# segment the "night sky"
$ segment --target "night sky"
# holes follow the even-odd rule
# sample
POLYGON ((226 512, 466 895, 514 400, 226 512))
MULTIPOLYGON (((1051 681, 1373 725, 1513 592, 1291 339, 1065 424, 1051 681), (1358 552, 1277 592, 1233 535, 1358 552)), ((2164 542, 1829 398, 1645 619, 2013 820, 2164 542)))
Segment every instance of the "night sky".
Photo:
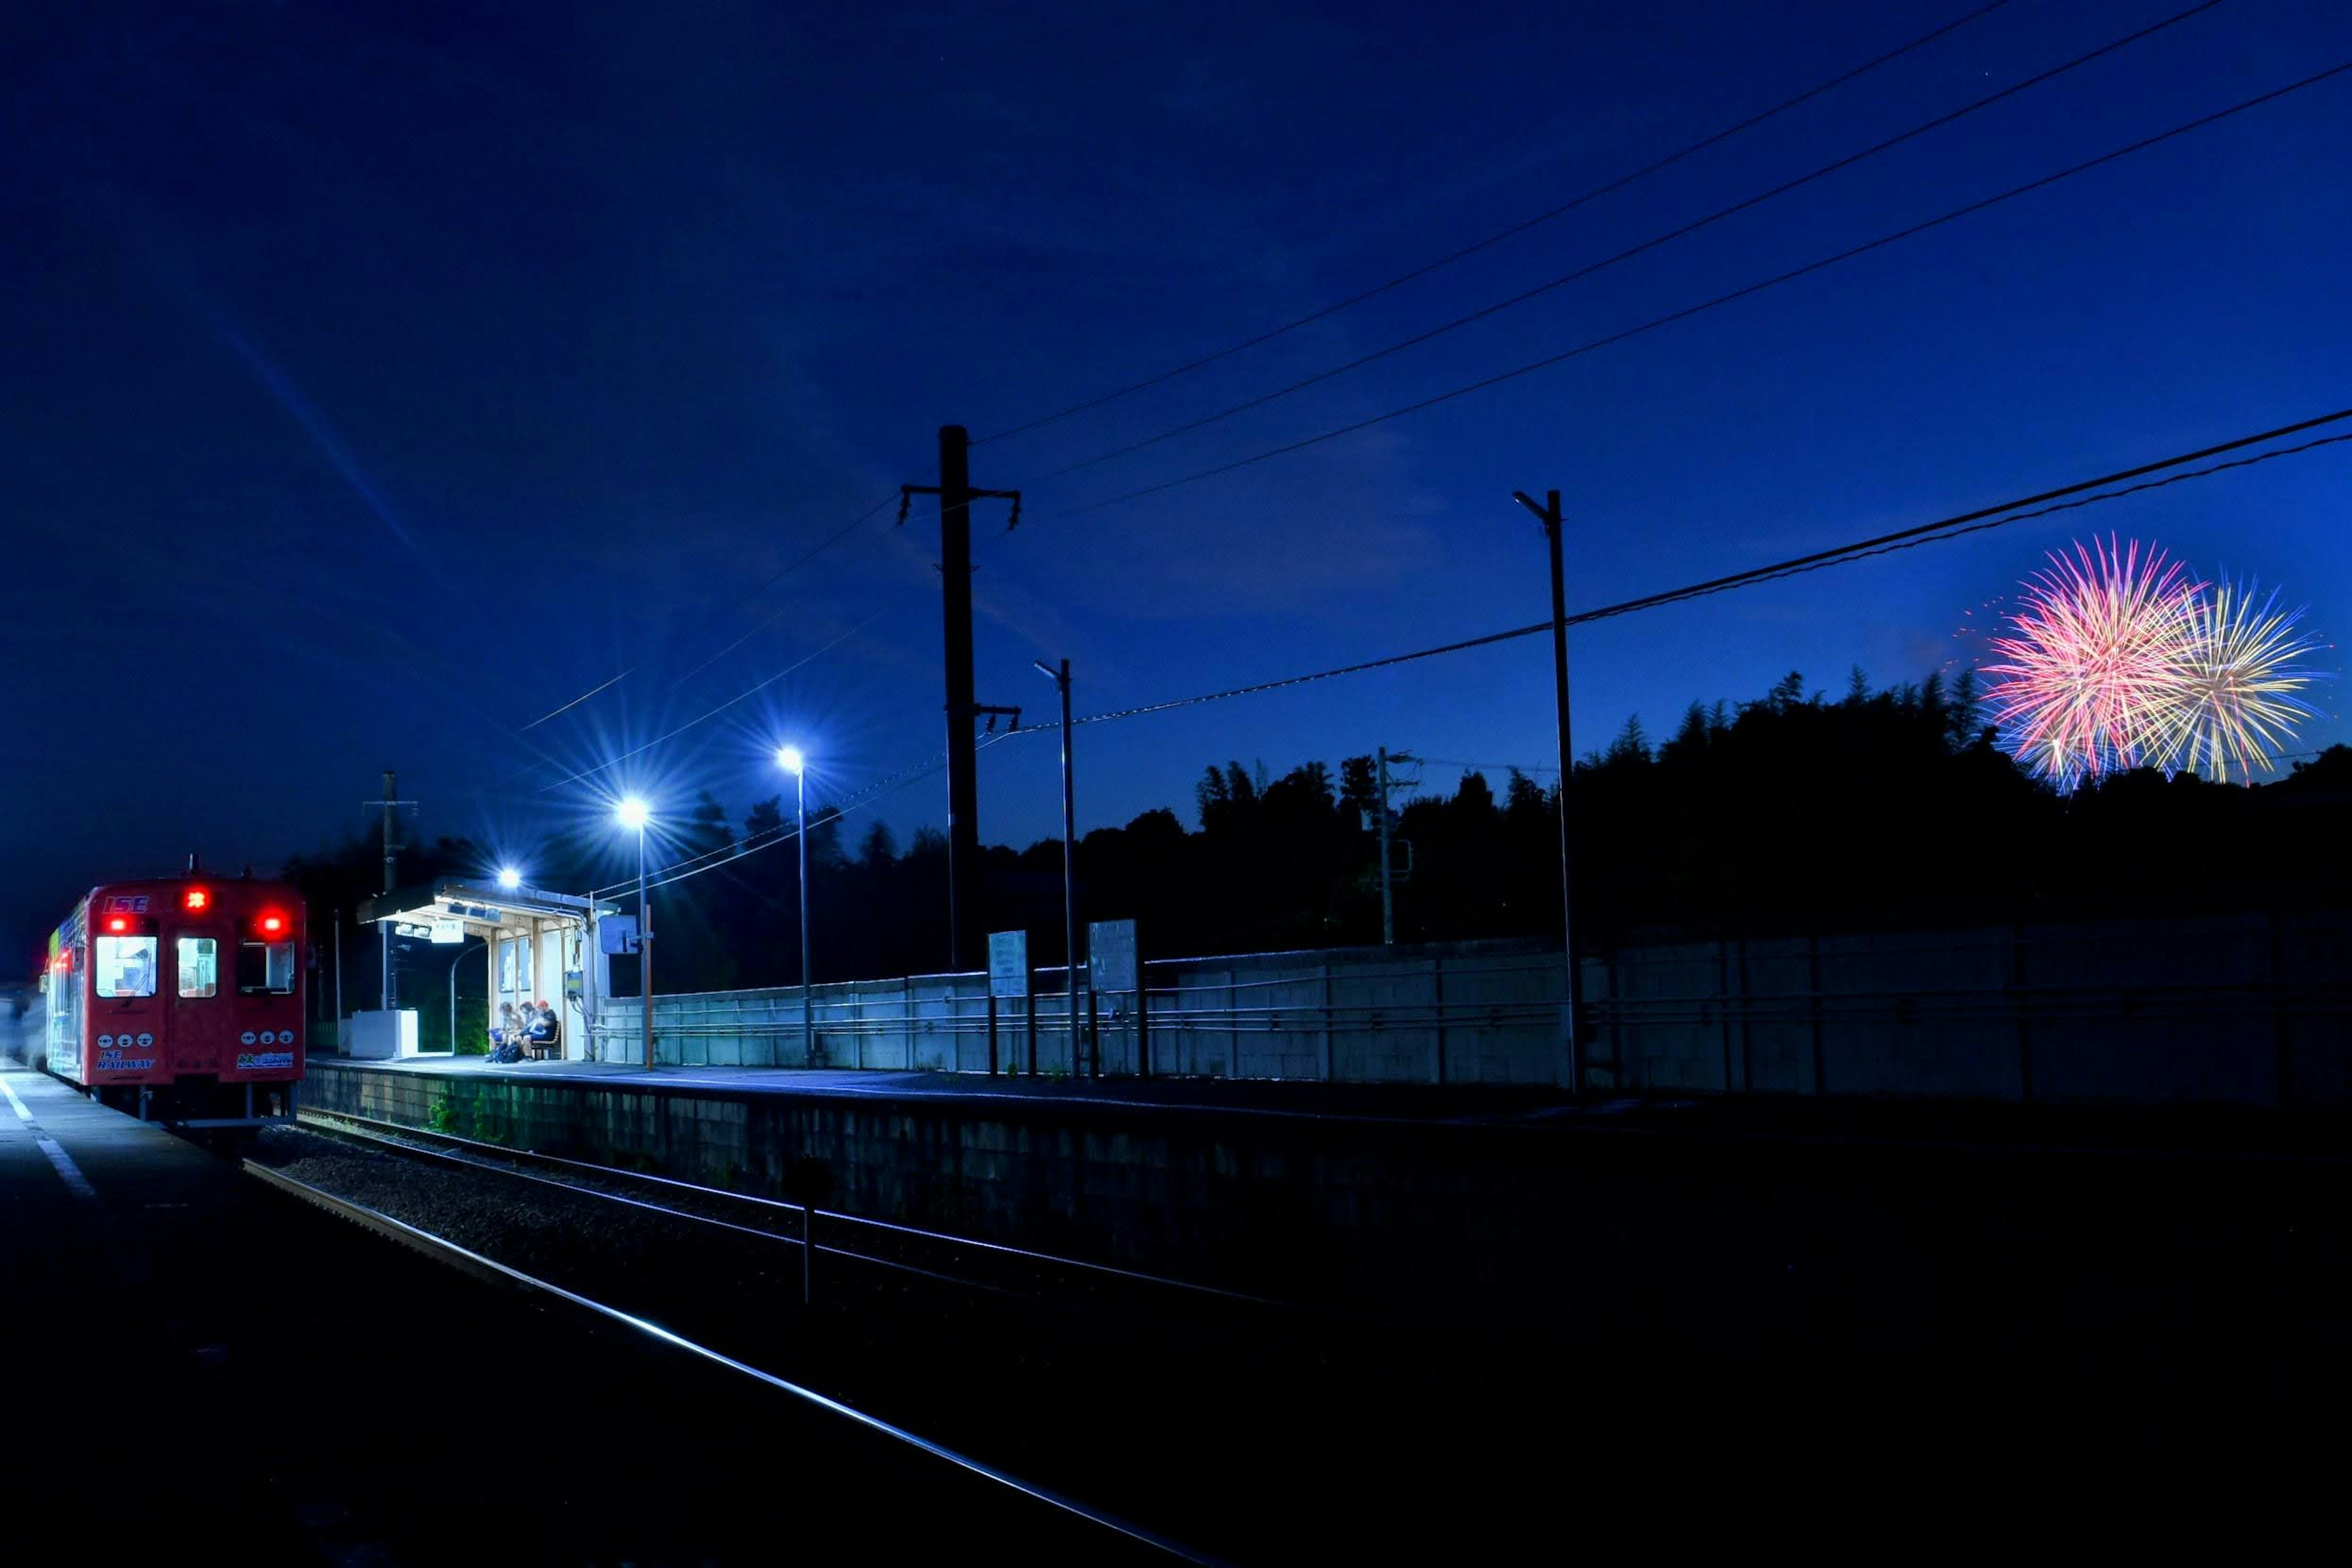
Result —
MULTIPOLYGON (((0 951, 16 959, 95 880, 277 859, 370 825, 359 804, 395 765, 425 834, 467 835, 527 869, 558 845, 605 841, 616 789, 680 812, 706 786, 735 814, 783 785, 767 758, 786 739, 815 757, 814 797, 845 796, 941 749, 933 503, 894 530, 896 486, 936 481, 936 426, 999 431, 1253 336, 1544 210, 1959 16, 1979 4, 1243 5, 846 6, 19 5, 0 20, 0 508, 9 565, 0 770, 0 951), (681 725, 830 644, 821 657, 621 767, 555 783, 681 725), (751 589, 887 496, 869 521, 746 604, 751 589), (522 726, 625 668, 627 679, 537 729, 522 726)), ((978 532, 979 699, 1049 716, 1054 693, 1030 660, 1073 659, 1081 714, 1202 692, 1523 624, 1547 613, 1541 534, 1509 492, 1560 488, 1570 513, 1570 607, 1608 602, 1963 510, 2351 404, 2352 76, 1854 261, 1414 416, 1139 500, 1075 509, 1336 426, 1696 302, 2352 58, 2352 6, 2234 0, 1912 143, 1516 309, 1188 436, 1055 479, 1045 475, 1368 352, 1708 213, 2182 9, 2184 4, 2015 0, 1890 66, 1618 194, 1261 348, 973 453, 974 483, 1027 490, 1018 532, 985 502, 978 532)), ((1577 742, 1600 746, 1635 711, 1660 735, 1691 700, 1754 696, 1791 668, 1835 692, 1853 664, 1889 682, 1966 658, 1969 617, 2066 540, 2112 529, 2284 587, 2326 634, 2352 624, 2351 467, 2341 449, 1577 633, 1577 742)), ((1548 647, 1534 638, 1457 658, 1080 731, 1080 828, 1190 801, 1204 762, 1333 760, 1383 744, 1440 758, 1543 764, 1553 757, 1548 647)), ((1059 830, 1055 746, 1042 736, 982 752, 982 836, 1022 844, 1059 830)), ((874 803, 900 835, 945 815, 937 777, 874 803)))

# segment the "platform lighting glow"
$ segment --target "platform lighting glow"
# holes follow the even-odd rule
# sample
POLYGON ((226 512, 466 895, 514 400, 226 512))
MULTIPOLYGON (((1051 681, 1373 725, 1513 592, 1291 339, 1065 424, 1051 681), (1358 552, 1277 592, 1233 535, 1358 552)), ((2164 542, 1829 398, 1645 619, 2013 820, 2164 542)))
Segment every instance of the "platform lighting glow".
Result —
POLYGON ((616 816, 623 826, 641 831, 649 821, 649 807, 641 798, 631 796, 620 801, 616 807, 616 816))
POLYGON ((2294 627, 2300 613, 2279 613, 2274 595, 2257 604, 2251 587, 2194 580, 2159 550, 2111 540, 2051 556, 2052 567, 2025 582, 2019 610, 2008 617, 2008 635, 1990 639, 2000 662, 1986 665, 1988 706, 2011 753, 2065 791, 2105 773, 2148 767, 2241 782, 2274 764, 2281 742, 2295 738, 2294 723, 2314 711, 2296 696, 2321 676, 2299 662, 2317 644, 2294 627))
POLYGON ((796 775, 802 773, 805 763, 803 754, 798 748, 787 746, 779 749, 775 754, 777 763, 784 770, 796 775))
POLYGON ((502 889, 512 890, 520 888, 521 881, 520 874, 514 868, 503 868, 497 874, 498 884, 502 889))

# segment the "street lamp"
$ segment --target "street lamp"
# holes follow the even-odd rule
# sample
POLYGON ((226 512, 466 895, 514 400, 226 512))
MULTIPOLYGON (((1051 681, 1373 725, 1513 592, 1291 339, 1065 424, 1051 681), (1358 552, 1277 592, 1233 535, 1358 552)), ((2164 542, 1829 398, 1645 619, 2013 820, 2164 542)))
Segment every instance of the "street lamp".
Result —
POLYGON ((793 775, 796 782, 796 837, 798 843, 799 919, 801 942, 801 977, 803 995, 804 1065, 814 1067, 812 980, 810 957, 811 941, 808 910, 808 868, 805 808, 805 759, 798 748, 784 745, 775 752, 778 765, 793 775))
MULTIPOLYGON (((1066 932, 1066 983, 1071 1073, 1075 1079, 1079 1069, 1080 1027, 1076 1007, 1078 955, 1076 937, 1075 856, 1071 693, 1071 666, 1066 658, 1057 668, 1034 660, 1034 667, 1057 684, 1060 703, 1062 729, 1063 841, 1066 932)), ((1099 1076, 1098 1050, 1094 1065, 1096 1076, 1099 1076)))
POLYGON ((515 868, 509 867, 500 868, 497 875, 497 883, 501 889, 511 891, 520 888, 521 884, 520 873, 515 868))
POLYGON ((650 814, 646 803, 635 795, 623 798, 614 810, 620 825, 635 832, 637 861, 638 942, 644 1064, 649 1071, 654 1065, 651 933, 645 859, 645 834, 650 814))

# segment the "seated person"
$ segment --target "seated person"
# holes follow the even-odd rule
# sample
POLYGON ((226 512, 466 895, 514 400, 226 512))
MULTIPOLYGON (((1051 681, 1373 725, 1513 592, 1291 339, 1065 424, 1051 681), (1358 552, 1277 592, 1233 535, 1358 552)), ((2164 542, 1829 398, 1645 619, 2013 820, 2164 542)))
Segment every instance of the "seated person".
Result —
POLYGON ((553 1053, 560 1040, 560 1026, 551 1006, 542 1000, 536 1003, 525 1028, 525 1037, 534 1057, 553 1053))

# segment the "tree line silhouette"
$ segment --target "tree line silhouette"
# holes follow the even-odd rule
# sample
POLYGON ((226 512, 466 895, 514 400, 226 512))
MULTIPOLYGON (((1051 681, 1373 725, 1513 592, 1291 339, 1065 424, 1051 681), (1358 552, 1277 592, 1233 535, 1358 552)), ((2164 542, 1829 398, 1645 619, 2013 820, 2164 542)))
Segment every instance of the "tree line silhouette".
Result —
MULTIPOLYGON (((1670 736, 1654 744, 1638 718, 1575 767, 1570 821, 1579 942, 1591 951, 1651 938, 1899 928, 2341 903, 2352 868, 2352 749, 2336 746, 2273 784, 2249 788, 2133 772, 2062 797, 1998 749, 1969 676, 1873 689, 1857 668, 1842 696, 1813 690, 1794 672, 1753 701, 1690 706, 1670 736)), ((1298 763, 1279 775, 1235 762, 1206 768, 1194 788, 1192 826, 1164 806, 1083 836, 1077 852, 1080 921, 1135 918, 1145 953, 1155 957, 1376 943, 1381 939, 1376 768, 1370 755, 1298 763)), ((1496 780, 1470 769, 1446 788, 1429 777, 1397 807, 1391 828, 1397 942, 1558 936, 1561 923, 1557 784, 1514 767, 1496 780)), ((788 984, 799 980, 798 870, 781 796, 755 803, 739 826, 705 793, 662 858, 716 853, 748 841, 770 846, 656 893, 661 992, 788 984)), ((814 971, 819 982, 939 972, 948 962, 946 842, 921 828, 903 847, 885 824, 867 825, 814 806, 809 845, 814 971)), ((1056 839, 982 849, 991 929, 1026 929, 1039 965, 1062 963, 1062 847, 1056 839)), ((288 866, 316 910, 353 907, 376 886, 378 849, 363 837, 288 866)), ((407 858, 403 879, 484 869, 472 845, 446 837, 407 858)), ((415 963, 417 1003, 430 1020, 446 960, 415 963)), ((574 889, 615 878, 585 864, 539 880, 574 889)), ((618 959, 615 989, 634 990, 633 961, 618 959)))

